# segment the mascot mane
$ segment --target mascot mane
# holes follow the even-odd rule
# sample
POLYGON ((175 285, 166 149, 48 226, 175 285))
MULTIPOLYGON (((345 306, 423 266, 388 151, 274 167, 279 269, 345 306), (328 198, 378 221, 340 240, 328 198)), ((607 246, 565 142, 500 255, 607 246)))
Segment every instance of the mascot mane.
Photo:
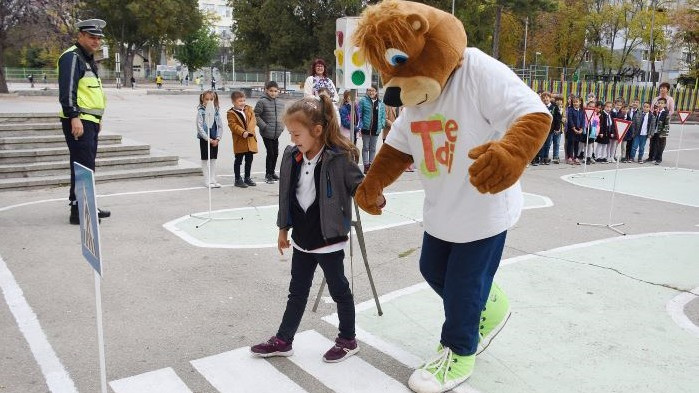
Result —
POLYGON ((400 6, 398 0, 387 0, 382 2, 382 7, 370 6, 365 10, 353 36, 353 44, 361 49, 368 62, 382 72, 388 72, 384 54, 389 47, 407 48, 414 39, 414 31, 409 18, 411 14, 406 8, 400 6))

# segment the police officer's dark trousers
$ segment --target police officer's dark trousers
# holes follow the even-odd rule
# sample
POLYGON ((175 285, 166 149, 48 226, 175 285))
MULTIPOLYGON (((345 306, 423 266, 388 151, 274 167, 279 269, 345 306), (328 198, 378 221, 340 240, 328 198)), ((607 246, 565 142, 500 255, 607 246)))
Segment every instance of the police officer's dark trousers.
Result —
POLYGON ((63 132, 67 143, 70 155, 70 163, 71 183, 69 195, 69 199, 72 203, 76 201, 75 188, 75 176, 73 163, 76 162, 90 169, 95 170, 95 161, 97 150, 98 142, 99 124, 85 120, 81 120, 84 132, 82 136, 76 139, 71 132, 71 124, 70 119, 61 119, 63 132))

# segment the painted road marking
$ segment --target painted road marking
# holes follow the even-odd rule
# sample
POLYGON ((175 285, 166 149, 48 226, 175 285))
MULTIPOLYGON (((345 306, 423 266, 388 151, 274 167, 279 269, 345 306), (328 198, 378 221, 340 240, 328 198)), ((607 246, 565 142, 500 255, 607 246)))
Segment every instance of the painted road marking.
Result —
MULTIPOLYGON (((202 222, 202 217, 208 217, 208 212, 202 212, 181 217, 164 224, 163 227, 187 242, 197 247, 218 248, 277 248, 277 240, 276 221, 278 209, 277 205, 262 206, 227 209, 212 211, 212 216, 217 219, 200 228, 196 226, 202 222)), ((364 213, 361 214, 362 226, 364 233, 422 222, 424 190, 409 191, 386 193, 387 205, 381 216, 375 216, 364 213)), ((554 206, 550 198, 536 194, 524 193, 524 209, 542 208, 554 206)))
POLYGON ((41 370, 49 390, 53 393, 78 393, 73 381, 50 344, 34 312, 26 300, 21 289, 4 261, 0 255, 0 285, 6 302, 17 324, 41 370))
POLYGON ((251 357, 250 347, 245 347, 196 360, 190 361, 196 370, 206 378, 209 383, 222 393, 252 392, 269 393, 281 392, 298 393, 306 392, 303 389, 264 359, 251 357))
MULTIPOLYGON (((659 166, 643 167, 619 169, 616 187, 616 193, 695 207, 699 207, 699 172, 690 170, 666 171, 667 167, 659 166)), ((594 173, 594 176, 585 176, 580 173, 561 176, 564 181, 583 187, 607 191, 612 191, 615 174, 615 170, 605 170, 587 173, 594 173)))
POLYGON ((294 342, 294 355, 288 358, 329 388, 338 393, 372 393, 411 392, 407 387, 355 355, 343 361, 341 365, 330 363, 325 363, 322 359, 323 354, 334 344, 318 332, 311 330, 296 335, 294 342))
POLYGON ((684 310, 686 305, 690 302, 698 298, 699 298, 699 286, 690 292, 686 292, 679 295, 669 301, 666 306, 666 309, 668 313, 677 325, 699 338, 699 326, 695 325, 687 316, 684 310))
POLYGON ((172 368, 169 367, 113 381, 108 383, 115 393, 193 393, 179 377, 172 368))

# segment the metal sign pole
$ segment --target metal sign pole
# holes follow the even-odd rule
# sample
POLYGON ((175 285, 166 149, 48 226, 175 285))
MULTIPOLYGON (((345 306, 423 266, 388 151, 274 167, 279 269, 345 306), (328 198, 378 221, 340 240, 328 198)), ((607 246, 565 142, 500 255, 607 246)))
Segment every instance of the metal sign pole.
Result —
MULTIPOLYGON (((611 198, 609 215, 607 224, 581 223, 577 223, 577 225, 590 226, 605 227, 611 230, 616 232, 621 235, 626 235, 625 233, 615 228, 615 227, 624 225, 624 223, 620 223, 612 224, 612 215, 614 207, 614 203, 617 180, 618 176, 619 164, 619 160, 617 160, 614 178, 611 198)), ((620 135, 620 139, 627 133, 632 122, 617 119, 616 118, 614 122, 614 126, 616 129, 616 135, 620 135), (624 124, 625 127, 623 132, 620 132, 619 127, 620 123, 624 124)), ((619 145, 612 154, 615 156, 619 145)))
MULTIPOLYGON (((680 135, 679 144, 677 150, 677 154, 675 166, 674 168, 665 168, 665 170, 675 169, 675 170, 679 169, 678 164, 679 166, 679 157, 681 152, 682 146, 684 129, 685 123, 691 113, 690 111, 686 111, 679 110, 678 113, 681 125, 680 126, 680 135)), ((695 170, 690 169, 691 172, 695 170)))
MULTIPOLYGON (((383 313, 375 286, 373 278, 368 260, 365 243, 358 206, 354 200, 353 201, 356 216, 356 220, 351 221, 351 226, 353 226, 356 232, 358 242, 364 263, 369 281, 376 305, 379 317, 383 315, 383 313)), ((325 277, 323 278, 313 307, 311 311, 316 312, 326 283, 325 277)), ((351 258, 353 249, 350 243, 350 254, 351 258)), ((354 291, 352 291, 352 292, 354 296, 354 291)))
POLYGON ((98 337, 99 359, 100 365, 101 387, 101 393, 108 393, 107 389, 106 374, 106 366, 104 344, 103 322, 101 298, 101 276, 94 270, 95 283, 96 305, 96 314, 98 337))

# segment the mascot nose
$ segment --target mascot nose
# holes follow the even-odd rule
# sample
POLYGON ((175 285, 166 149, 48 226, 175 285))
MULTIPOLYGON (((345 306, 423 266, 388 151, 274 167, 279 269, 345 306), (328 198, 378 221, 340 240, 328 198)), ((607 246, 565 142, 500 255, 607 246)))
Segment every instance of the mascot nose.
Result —
POLYGON ((387 87, 384 94, 384 103, 389 106, 395 107, 399 107, 403 105, 400 96, 401 91, 400 87, 387 87))

